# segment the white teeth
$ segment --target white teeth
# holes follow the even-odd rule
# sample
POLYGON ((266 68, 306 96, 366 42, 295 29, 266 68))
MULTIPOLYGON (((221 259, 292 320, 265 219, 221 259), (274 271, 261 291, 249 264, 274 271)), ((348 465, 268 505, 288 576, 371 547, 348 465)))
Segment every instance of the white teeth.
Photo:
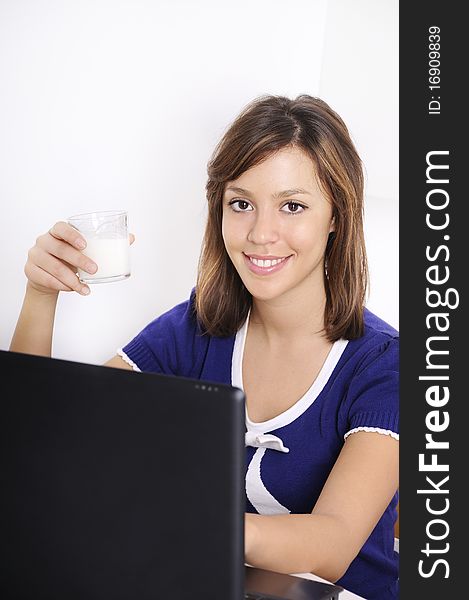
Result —
POLYGON ((257 266, 261 267, 266 268, 277 265, 278 264, 284 260, 286 259, 284 258, 277 259, 269 260, 271 259, 263 260, 250 257, 249 256, 250 261, 254 263, 257 266))

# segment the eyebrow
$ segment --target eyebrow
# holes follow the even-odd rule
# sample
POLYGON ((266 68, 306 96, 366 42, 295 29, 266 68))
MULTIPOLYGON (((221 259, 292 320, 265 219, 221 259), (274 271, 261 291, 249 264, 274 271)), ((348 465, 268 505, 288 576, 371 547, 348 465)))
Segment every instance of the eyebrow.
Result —
MULTIPOLYGON (((304 194, 311 195, 311 193, 306 190, 302 188, 293 188, 291 189, 285 190, 278 192, 273 195, 274 199, 280 199, 288 197, 295 195, 304 194)), ((233 186, 229 186, 226 190, 226 192, 231 191, 243 195, 251 197, 251 193, 247 190, 242 188, 233 186)))

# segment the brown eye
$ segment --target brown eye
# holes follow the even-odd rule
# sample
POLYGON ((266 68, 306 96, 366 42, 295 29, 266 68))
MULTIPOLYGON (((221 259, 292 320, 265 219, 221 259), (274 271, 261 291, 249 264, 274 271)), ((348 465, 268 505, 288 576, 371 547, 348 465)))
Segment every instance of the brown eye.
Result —
POLYGON ((282 207, 282 211, 287 213, 288 214, 299 214, 303 212, 306 208, 305 206, 299 203, 291 201, 286 204, 282 207))
POLYGON ((242 200, 231 200, 229 204, 235 212, 247 212, 251 210, 252 210, 252 208, 248 201, 242 200))

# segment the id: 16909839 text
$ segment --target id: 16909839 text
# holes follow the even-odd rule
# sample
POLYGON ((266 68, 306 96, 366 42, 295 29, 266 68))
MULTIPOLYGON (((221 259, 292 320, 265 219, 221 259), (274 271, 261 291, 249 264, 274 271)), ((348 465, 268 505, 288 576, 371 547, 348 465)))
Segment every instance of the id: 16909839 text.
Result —
POLYGON ((436 26, 429 27, 428 44, 428 79, 431 98, 428 104, 428 113, 431 115, 439 115, 441 108, 440 83, 441 79, 440 62, 440 28, 436 26))

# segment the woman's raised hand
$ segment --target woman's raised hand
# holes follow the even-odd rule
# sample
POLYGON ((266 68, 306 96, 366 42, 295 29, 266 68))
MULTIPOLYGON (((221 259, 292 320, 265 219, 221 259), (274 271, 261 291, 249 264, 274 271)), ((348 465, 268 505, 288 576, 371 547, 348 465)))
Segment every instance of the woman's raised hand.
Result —
MULTIPOLYGON (((96 272, 98 267, 91 259, 86 256, 86 239, 73 227, 64 221, 59 221, 46 233, 38 237, 35 244, 28 252, 28 257, 24 270, 30 287, 44 294, 56 295, 60 291, 75 291, 82 295, 88 295, 90 291, 88 286, 80 282, 77 273, 78 268, 92 274, 96 272)), ((130 233, 130 243, 134 242, 134 236, 130 233)))

